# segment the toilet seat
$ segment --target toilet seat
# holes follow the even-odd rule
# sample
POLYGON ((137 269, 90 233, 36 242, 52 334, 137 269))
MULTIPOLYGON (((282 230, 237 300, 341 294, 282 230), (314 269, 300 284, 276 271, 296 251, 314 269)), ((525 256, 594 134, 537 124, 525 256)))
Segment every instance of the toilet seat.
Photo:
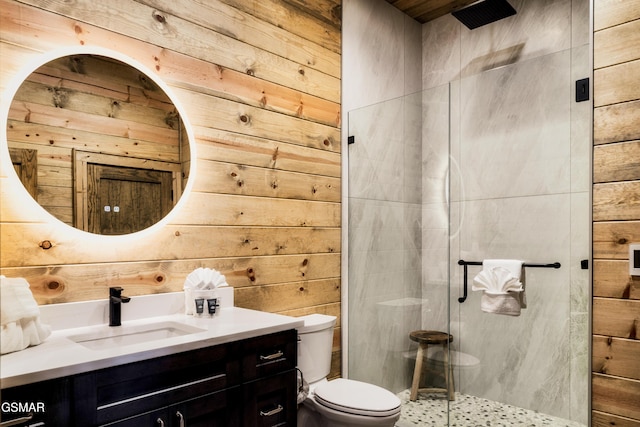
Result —
POLYGON ((399 414, 401 402, 399 398, 389 391, 375 385, 358 381, 339 378, 334 380, 319 384, 314 391, 315 400, 318 404, 337 411, 354 415, 374 417, 387 417, 399 414))

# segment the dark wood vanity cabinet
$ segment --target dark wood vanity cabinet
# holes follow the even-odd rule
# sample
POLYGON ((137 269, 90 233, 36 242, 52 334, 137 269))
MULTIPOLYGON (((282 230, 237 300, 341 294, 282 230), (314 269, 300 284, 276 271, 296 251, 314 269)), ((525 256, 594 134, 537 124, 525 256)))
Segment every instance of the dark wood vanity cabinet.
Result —
MULTIPOLYGON (((297 335, 295 329, 281 332, 190 351, 124 364, 53 381, 65 381, 66 391, 61 417, 45 425, 87 427, 98 426, 137 427, 217 427, 296 426, 296 379, 297 335)), ((38 390, 40 383, 15 388, 23 391, 38 390)), ((2 400, 5 401, 5 392, 12 394, 14 389, 2 390, 2 400)))

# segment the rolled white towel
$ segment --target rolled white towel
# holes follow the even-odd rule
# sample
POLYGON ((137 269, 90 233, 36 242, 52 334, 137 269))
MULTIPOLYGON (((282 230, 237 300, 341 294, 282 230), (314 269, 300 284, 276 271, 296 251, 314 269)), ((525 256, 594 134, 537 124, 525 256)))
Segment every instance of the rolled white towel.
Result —
POLYGON ((21 319, 35 317, 39 315, 39 309, 37 304, 33 297, 29 287, 29 283, 23 278, 8 278, 4 276, 0 276, 0 290, 1 294, 0 303, 0 320, 2 325, 17 321, 21 319))
POLYGON ((24 319, 1 326, 0 337, 0 353, 3 354, 24 350, 28 347, 38 345, 44 342, 51 333, 49 326, 41 323, 38 317, 34 318, 24 319))
POLYGON ((0 275, 0 303, 1 319, 0 342, 0 353, 4 354, 22 350, 30 346, 41 344, 51 333, 50 327, 41 323, 39 308, 29 288, 28 282, 22 278, 7 278, 0 275))

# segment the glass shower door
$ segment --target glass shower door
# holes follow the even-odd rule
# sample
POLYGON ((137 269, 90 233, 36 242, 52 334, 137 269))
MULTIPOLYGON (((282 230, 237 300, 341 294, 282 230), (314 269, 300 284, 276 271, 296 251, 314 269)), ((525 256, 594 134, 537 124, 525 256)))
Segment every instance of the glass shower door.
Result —
POLYGON ((342 302, 348 304, 348 377, 381 386, 398 395, 403 402, 403 416, 398 426, 415 425, 428 418, 431 426, 446 426, 448 422, 448 400, 439 398, 436 402, 422 397, 415 402, 409 402, 409 391, 412 382, 418 345, 408 337, 412 331, 427 329, 448 330, 449 261, 449 212, 448 197, 449 139, 449 84, 444 86, 390 100, 349 112, 348 131, 354 142, 348 146, 348 300, 342 302))
POLYGON ((473 75, 451 83, 450 240, 451 291, 450 300, 450 330, 454 338, 451 353, 455 368, 455 382, 459 398, 450 407, 451 422, 457 425, 472 425, 480 419, 521 421, 531 425, 546 425, 563 419, 585 424, 588 411, 588 270, 580 270, 580 260, 589 258, 589 138, 578 127, 588 126, 589 104, 577 104, 573 99, 572 50, 567 50, 473 75), (457 261, 481 262, 486 259, 514 259, 533 264, 561 263, 561 268, 523 268, 520 280, 525 286, 517 315, 491 306, 480 291, 472 291, 473 278, 483 269, 482 265, 468 265, 468 297, 462 304, 464 268, 457 261))
POLYGON ((348 147, 349 179, 348 213, 348 313, 348 378, 375 384, 397 393, 407 388, 411 373, 406 353, 409 349, 409 332, 419 328, 421 319, 420 214, 420 94, 391 100, 349 112, 348 121, 349 135, 355 141, 348 147))

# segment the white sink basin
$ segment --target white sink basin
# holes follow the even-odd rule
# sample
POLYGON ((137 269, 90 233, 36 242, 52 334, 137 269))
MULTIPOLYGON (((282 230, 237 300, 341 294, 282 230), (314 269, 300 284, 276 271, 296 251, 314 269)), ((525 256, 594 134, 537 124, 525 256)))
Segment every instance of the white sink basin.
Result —
POLYGON ((174 321, 165 321, 157 323, 140 325, 126 325, 113 327, 105 326, 100 326, 99 330, 72 336, 69 336, 69 339, 87 348, 94 350, 101 350, 118 347, 177 337, 202 332, 206 330, 174 321))

